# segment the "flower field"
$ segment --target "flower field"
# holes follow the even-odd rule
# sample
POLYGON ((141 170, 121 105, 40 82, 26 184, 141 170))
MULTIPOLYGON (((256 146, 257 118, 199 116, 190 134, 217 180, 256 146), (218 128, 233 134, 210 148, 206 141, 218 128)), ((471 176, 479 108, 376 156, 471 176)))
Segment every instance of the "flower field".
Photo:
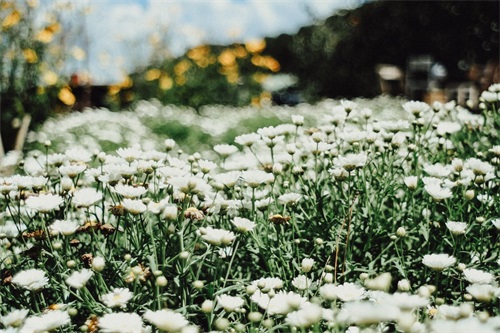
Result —
POLYGON ((269 106, 263 109, 207 107, 198 114, 193 110, 143 101, 127 111, 91 110, 50 119, 28 138, 29 149, 22 158, 14 153, 2 160, 0 234, 0 332, 232 332, 499 332, 500 322, 498 277, 500 272, 498 241, 500 223, 498 182, 500 159, 500 142, 498 138, 500 91, 498 83, 482 94, 481 114, 474 114, 452 102, 432 104, 385 97, 370 100, 338 101, 328 100, 315 105, 300 105, 294 108, 269 106))

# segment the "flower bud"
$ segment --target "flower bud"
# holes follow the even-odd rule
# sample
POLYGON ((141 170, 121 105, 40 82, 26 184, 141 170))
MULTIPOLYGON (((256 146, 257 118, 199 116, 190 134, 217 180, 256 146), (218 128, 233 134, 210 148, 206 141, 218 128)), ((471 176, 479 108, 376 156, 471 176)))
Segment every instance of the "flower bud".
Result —
POLYGON ((105 260, 103 257, 97 256, 92 259, 92 267, 94 271, 99 272, 103 271, 105 267, 105 260))
POLYGON ((161 275, 163 276, 158 276, 156 279, 156 285, 160 287, 165 287, 168 283, 168 281, 165 276, 161 275))
POLYGON ((399 280, 397 286, 399 291, 404 292, 406 292, 410 290, 410 284, 409 280, 405 279, 399 280))
POLYGON ((404 237, 406 235, 406 231, 404 227, 399 227, 396 232, 396 235, 399 237, 404 237))
POLYGON ((207 313, 211 313, 213 311, 214 307, 214 302, 211 300, 206 300, 202 303, 201 308, 202 312, 207 313))

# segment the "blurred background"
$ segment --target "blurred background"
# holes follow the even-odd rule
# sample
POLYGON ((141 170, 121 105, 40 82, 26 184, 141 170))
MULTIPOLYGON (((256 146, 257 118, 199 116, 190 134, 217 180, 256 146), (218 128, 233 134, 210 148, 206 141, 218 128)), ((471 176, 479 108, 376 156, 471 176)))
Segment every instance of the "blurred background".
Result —
POLYGON ((259 1, 241 0, 207 1, 103 0, 96 1, 30 0, 0 0, 0 101, 2 145, 0 152, 22 148, 24 134, 51 115, 79 111, 87 107, 103 107, 118 111, 131 107, 136 101, 156 99, 163 104, 183 105, 198 109, 204 105, 253 106, 261 108, 273 104, 293 106, 303 102, 312 103, 328 98, 373 97, 386 94, 429 102, 454 100, 472 110, 477 110, 479 94, 490 85, 499 82, 499 1, 305 1, 259 1))

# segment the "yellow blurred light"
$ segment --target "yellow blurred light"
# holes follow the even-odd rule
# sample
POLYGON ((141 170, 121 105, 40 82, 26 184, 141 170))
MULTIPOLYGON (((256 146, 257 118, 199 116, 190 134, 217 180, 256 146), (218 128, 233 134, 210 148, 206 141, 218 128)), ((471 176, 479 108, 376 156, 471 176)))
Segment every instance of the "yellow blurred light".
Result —
POLYGON ((168 90, 172 88, 173 86, 173 81, 171 77, 165 74, 161 76, 159 80, 159 86, 161 90, 168 90))
POLYGON ((264 66, 266 67, 273 72, 276 72, 280 70, 280 65, 278 61, 272 57, 270 56, 264 56, 264 66))
POLYGON ((237 84, 239 81, 239 76, 237 72, 235 73, 231 73, 226 76, 226 80, 231 84, 237 84))
POLYGON ((184 59, 185 60, 182 60, 174 66, 174 71, 177 76, 182 76, 191 66, 190 62, 188 60, 184 59))
POLYGON ((154 68, 149 70, 145 73, 145 77, 146 81, 151 81, 159 79, 161 75, 161 70, 154 68))
POLYGON ((245 44, 245 48, 251 53, 258 53, 262 52, 265 48, 266 47, 266 43, 265 40, 261 39, 257 39, 255 40, 251 40, 246 42, 245 44))
POLYGON ((186 82, 187 81, 185 77, 183 76, 177 76, 175 79, 175 83, 180 86, 183 86, 186 82))
POLYGON ((34 8, 38 7, 39 3, 39 1, 37 0, 27 0, 27 3, 30 8, 34 8))
POLYGON ((234 64, 236 60, 236 58, 232 51, 228 49, 226 49, 219 55, 218 60, 223 66, 229 66, 234 64))
POLYGON ((210 54, 210 47, 206 45, 202 45, 191 49, 186 53, 187 57, 194 61, 201 60, 206 57, 210 54))
POLYGON ((74 59, 78 60, 79 61, 84 60, 86 57, 86 51, 81 48, 76 46, 72 48, 71 53, 74 59))
POLYGON ((110 87, 109 85, 108 91, 108 95, 114 96, 115 95, 119 93, 121 89, 118 85, 111 85, 110 87))
POLYGON ((253 80, 258 83, 263 83, 268 76, 269 75, 261 72, 257 72, 253 74, 252 77, 253 80))
POLYGON ((58 97, 61 102, 68 106, 71 106, 75 104, 76 100, 76 99, 71 90, 68 86, 62 87, 58 94, 58 97))
POLYGON ((39 95, 43 95, 45 92, 45 88, 41 86, 37 87, 37 94, 39 95))
POLYGON ((131 88, 133 85, 133 80, 128 76, 126 76, 124 80, 118 85, 123 89, 131 88))
POLYGON ((248 56, 248 53, 246 49, 240 45, 236 45, 233 50, 233 54, 238 58, 244 58, 248 56))
POLYGON ((44 29, 40 31, 35 37, 36 40, 46 44, 51 42, 53 38, 53 32, 47 29, 44 29))
POLYGON ((13 10, 9 15, 5 17, 2 23, 2 27, 5 31, 13 26, 14 26, 19 22, 21 18, 21 14, 17 10, 13 10))
POLYGON ((32 64, 37 62, 38 61, 38 57, 36 53, 33 49, 29 49, 29 48, 23 50, 23 55, 26 61, 27 62, 32 64))
POLYGON ((42 79, 44 83, 50 86, 55 85, 57 82, 59 78, 57 74, 55 72, 48 70, 42 74, 42 79))

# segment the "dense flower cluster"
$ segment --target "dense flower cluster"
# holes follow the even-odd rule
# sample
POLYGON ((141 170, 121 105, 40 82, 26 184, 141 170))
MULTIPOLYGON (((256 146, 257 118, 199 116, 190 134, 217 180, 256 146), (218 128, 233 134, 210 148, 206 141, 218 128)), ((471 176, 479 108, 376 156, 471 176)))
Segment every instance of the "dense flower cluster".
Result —
MULTIPOLYGON (((232 141, 187 154, 172 140, 148 135, 149 129, 139 120, 174 112, 171 107, 162 107, 155 103, 140 103, 133 113, 107 118, 105 110, 70 115, 63 119, 50 121, 31 138, 45 143, 43 150, 27 152, 17 174, 0 177, 0 268, 2 275, 0 330, 7 332, 36 332, 57 330, 61 332, 262 332, 299 330, 317 332, 352 332, 395 329, 405 332, 438 332, 460 330, 492 332, 499 331, 498 240, 499 217, 498 182, 499 148, 494 143, 499 129, 498 98, 499 86, 492 86, 484 99, 482 115, 473 114, 451 102, 447 104, 392 100, 385 109, 381 99, 373 101, 325 101, 315 106, 301 105, 296 108, 272 108, 284 123, 241 134, 232 141), (83 126, 80 138, 71 137, 74 124, 89 124, 100 118, 97 128, 83 126), (96 133, 120 146, 110 152, 104 149, 96 133), (68 131, 68 137, 60 137, 59 128, 68 131)), ((182 121, 207 125, 188 113, 182 121)))

